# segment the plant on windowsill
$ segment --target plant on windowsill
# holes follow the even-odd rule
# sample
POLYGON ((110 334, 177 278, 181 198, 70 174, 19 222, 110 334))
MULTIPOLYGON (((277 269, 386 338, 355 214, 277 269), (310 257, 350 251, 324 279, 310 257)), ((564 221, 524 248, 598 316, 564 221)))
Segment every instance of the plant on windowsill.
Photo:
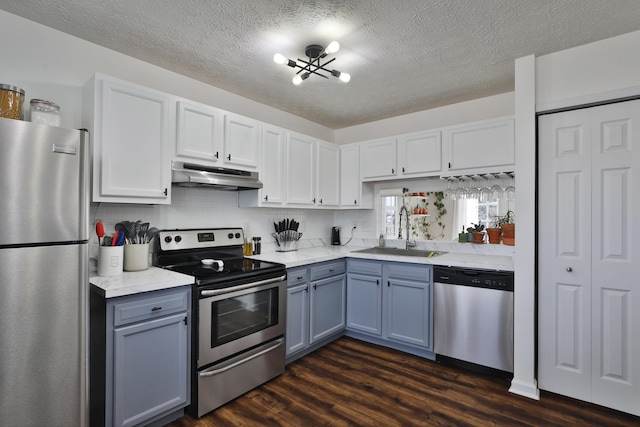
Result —
POLYGON ((482 224, 476 224, 472 223, 472 227, 467 228, 468 232, 473 234, 473 243, 477 243, 479 244, 484 243, 484 230, 485 226, 482 224))
POLYGON ((500 228, 502 236, 502 242, 506 245, 515 245, 515 216, 512 210, 508 210, 505 214, 501 216, 497 216, 492 219, 492 227, 500 228))

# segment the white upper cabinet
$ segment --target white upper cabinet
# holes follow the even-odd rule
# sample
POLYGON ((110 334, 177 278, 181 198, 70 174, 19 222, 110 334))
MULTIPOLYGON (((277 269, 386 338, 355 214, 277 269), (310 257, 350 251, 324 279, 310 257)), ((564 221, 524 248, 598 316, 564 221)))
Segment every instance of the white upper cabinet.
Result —
POLYGON ((316 187, 315 179, 316 177, 315 157, 316 145, 316 140, 304 135, 291 132, 288 134, 287 147, 287 163, 286 167, 287 173, 287 204, 300 205, 304 206, 315 205, 316 201, 315 191, 316 187))
POLYGON ((216 108, 206 105, 187 100, 178 100, 177 105, 177 126, 176 157, 184 157, 186 162, 192 159, 204 160, 209 164, 221 163, 223 144, 223 121, 224 113, 216 108))
POLYGON ((255 170, 259 168, 260 154, 260 122, 238 115, 227 113, 224 119, 224 164, 230 167, 247 170, 255 170))
POLYGON ((451 127, 446 131, 445 154, 443 158, 443 176, 482 173, 503 172, 513 169, 515 161, 515 145, 514 118, 505 118, 507 119, 490 120, 462 126, 451 127))
POLYGON ((261 171, 259 177, 263 183, 263 187, 259 192, 260 206, 281 205, 285 202, 285 189, 286 169, 285 165, 286 141, 286 131, 280 128, 268 125, 262 125, 262 158, 261 171))
POLYGON ((363 142, 362 147, 361 156, 362 176, 363 180, 375 180, 383 178, 393 178, 397 176, 397 156, 396 137, 363 142))
POLYGON ((322 206, 337 207, 340 202, 340 147, 330 143, 319 141, 317 144, 317 185, 316 202, 318 206, 322 206))
POLYGON ((362 203, 361 194, 362 184, 360 178, 360 146, 356 144, 346 145, 341 147, 340 167, 341 186, 340 197, 340 205, 344 207, 358 207, 362 203))
POLYGON ((404 135, 398 138, 398 163, 399 175, 403 177, 419 177, 439 175, 442 169, 441 156, 441 131, 431 131, 429 132, 422 132, 408 135, 404 135))
POLYGON ((372 208, 373 196, 370 186, 374 184, 363 184, 360 175, 360 154, 361 148, 359 143, 340 146, 340 181, 341 185, 340 192, 340 206, 344 208, 372 208))
POLYGON ((104 202, 148 204, 170 204, 171 177, 170 152, 175 140, 174 98, 167 94, 106 76, 97 73, 85 87, 85 110, 83 120, 91 132, 93 141, 93 202, 104 202))

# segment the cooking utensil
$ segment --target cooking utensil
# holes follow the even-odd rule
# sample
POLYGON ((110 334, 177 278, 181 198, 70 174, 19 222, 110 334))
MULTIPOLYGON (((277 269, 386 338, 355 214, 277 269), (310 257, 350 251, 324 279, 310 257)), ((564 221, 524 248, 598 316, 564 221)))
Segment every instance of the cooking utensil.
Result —
POLYGON ((103 244, 102 243, 102 238, 103 238, 105 234, 104 225, 101 221, 98 221, 96 224, 96 233, 99 239, 99 245, 103 244))
POLYGON ((111 245, 109 246, 116 246, 117 241, 119 233, 121 232, 115 231, 114 235, 113 236, 111 241, 111 245))
POLYGON ((124 244, 125 238, 125 233, 118 233, 117 239, 116 242, 116 246, 121 246, 124 244))

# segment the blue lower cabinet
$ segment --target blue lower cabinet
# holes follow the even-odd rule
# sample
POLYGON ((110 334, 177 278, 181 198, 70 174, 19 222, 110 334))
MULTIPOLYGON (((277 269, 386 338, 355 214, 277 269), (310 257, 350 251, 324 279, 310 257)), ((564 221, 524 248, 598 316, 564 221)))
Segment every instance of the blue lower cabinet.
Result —
POLYGON ((137 426, 157 422, 168 422, 181 416, 185 407, 190 403, 191 313, 191 286, 186 286, 128 296, 105 299, 92 292, 91 296, 90 393, 91 407, 90 411, 91 425, 125 426, 137 426))
POLYGON ((287 363, 294 360, 335 338, 342 334, 346 326, 346 269, 344 260, 313 264, 300 268, 288 269, 287 306, 286 348, 287 363))
POLYGON ((433 300, 432 269, 431 265, 354 259, 349 259, 347 263, 347 330, 367 335, 391 342, 396 342, 431 351, 433 347, 433 300))

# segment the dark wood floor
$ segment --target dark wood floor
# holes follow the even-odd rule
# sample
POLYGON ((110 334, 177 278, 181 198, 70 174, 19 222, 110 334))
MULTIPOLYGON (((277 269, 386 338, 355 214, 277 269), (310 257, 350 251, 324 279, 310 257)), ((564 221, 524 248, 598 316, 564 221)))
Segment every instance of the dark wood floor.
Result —
POLYGON ((344 337, 288 365, 285 374, 240 397, 198 420, 185 416, 169 425, 173 427, 210 426, 475 426, 495 425, 500 426, 640 426, 640 418, 627 414, 542 391, 540 402, 507 392, 510 384, 507 380, 482 375, 349 338, 344 337))

